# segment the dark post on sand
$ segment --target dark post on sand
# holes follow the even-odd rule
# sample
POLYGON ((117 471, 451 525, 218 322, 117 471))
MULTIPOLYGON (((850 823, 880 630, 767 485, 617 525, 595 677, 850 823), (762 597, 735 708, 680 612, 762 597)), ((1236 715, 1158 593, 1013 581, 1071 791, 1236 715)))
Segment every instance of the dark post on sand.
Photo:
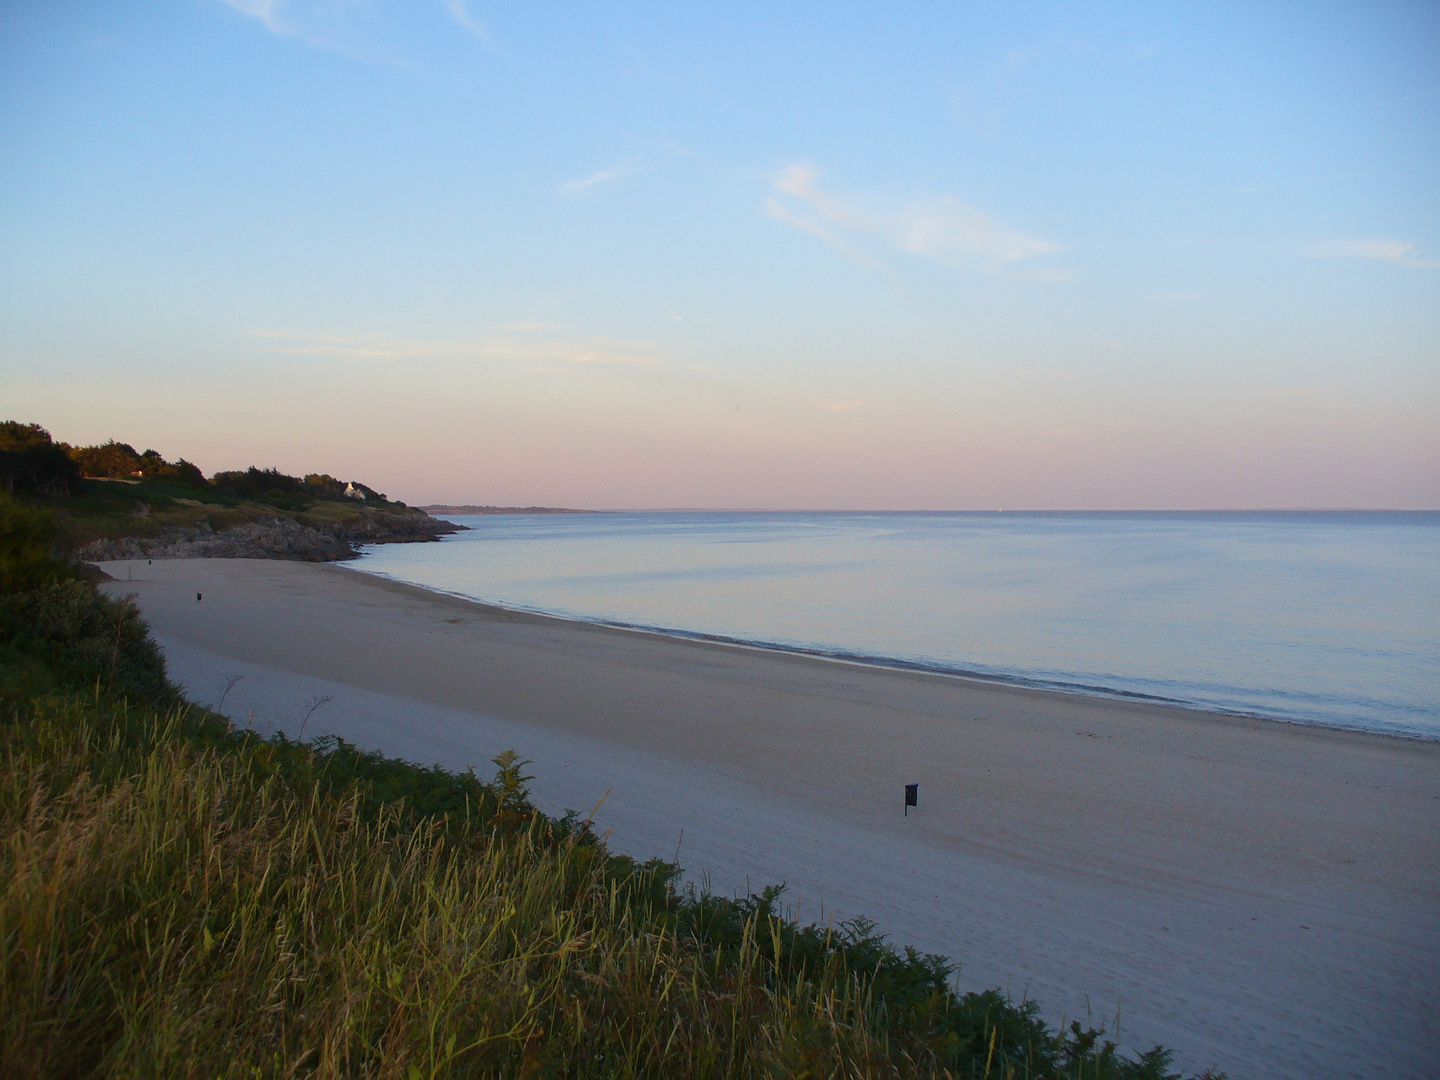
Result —
POLYGON ((909 783, 904 785, 904 813, 908 818, 908 809, 913 806, 918 806, 918 783, 909 783))

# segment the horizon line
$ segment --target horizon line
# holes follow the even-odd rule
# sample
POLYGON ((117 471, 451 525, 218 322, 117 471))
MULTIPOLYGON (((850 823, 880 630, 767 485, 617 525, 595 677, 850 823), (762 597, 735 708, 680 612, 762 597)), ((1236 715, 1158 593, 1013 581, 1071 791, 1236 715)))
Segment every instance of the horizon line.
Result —
POLYGON ((515 512, 541 511, 577 513, 764 513, 889 514, 1115 514, 1137 513, 1156 514, 1174 513, 1191 514, 1214 513, 1398 513, 1417 514, 1440 513, 1440 507, 1358 507, 1346 506, 1250 507, 1120 508, 963 508, 959 509, 923 508, 886 509, 872 508, 812 508, 749 506, 728 507, 698 506, 605 507, 589 508, 532 504, 527 506, 436 501, 423 504, 411 504, 422 510, 432 506, 463 506, 515 512))

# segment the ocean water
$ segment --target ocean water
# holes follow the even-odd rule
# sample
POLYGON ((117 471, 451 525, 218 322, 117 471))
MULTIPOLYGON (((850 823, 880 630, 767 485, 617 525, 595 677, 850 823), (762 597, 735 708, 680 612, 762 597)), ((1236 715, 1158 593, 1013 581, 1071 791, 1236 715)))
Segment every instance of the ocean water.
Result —
POLYGON ((588 620, 973 675, 1079 692, 1154 698, 1218 711, 1440 739, 1440 513, 809 513, 649 512, 452 517, 470 528, 437 544, 380 545, 367 550, 355 568, 503 606, 588 620))

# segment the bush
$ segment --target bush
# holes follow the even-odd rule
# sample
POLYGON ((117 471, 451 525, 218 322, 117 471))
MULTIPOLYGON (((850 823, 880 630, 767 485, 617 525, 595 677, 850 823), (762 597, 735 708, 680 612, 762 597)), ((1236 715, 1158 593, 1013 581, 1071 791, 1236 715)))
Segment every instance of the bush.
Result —
POLYGON ((103 596, 87 581, 71 578, 50 581, 31 589, 0 596, 0 630, 12 648, 17 646, 42 660, 68 684, 99 687, 144 703, 162 706, 180 701, 179 692, 167 681, 163 658, 132 601, 103 596))
POLYGON ((56 556, 57 527, 51 515, 22 506, 6 495, 0 494, 0 591, 6 594, 35 587, 46 582, 73 575, 69 567, 56 556))
MULTIPOLYGON (((40 675, 42 685, 52 682, 71 687, 98 687, 145 704, 164 706, 180 701, 179 693, 166 679, 163 658, 133 602, 105 597, 71 565, 54 555, 55 525, 50 515, 0 497, 0 639, 9 668, 30 668, 30 676, 40 675)), ((0 684, 0 695, 12 696, 36 685, 33 678, 11 678, 0 684)))

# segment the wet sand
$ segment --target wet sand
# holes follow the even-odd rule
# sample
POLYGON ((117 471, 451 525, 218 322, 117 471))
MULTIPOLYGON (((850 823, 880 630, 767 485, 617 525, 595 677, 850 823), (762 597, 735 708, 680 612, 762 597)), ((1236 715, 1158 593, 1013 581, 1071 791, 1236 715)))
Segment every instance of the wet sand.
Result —
POLYGON ((509 747, 534 760, 536 798, 546 811, 593 809, 617 851, 674 858, 724 892, 785 880, 804 920, 868 916, 896 941, 957 959, 962 989, 997 987, 1037 999, 1049 1019, 1119 1020, 1125 1046, 1171 1045, 1187 1072, 1214 1064, 1234 1077, 1430 1076, 1440 1058, 1440 1030, 1431 1005, 1440 980, 1440 744, 1043 691, 648 634, 507 611, 371 577, 340 565, 236 560, 107 563, 113 593, 135 593, 178 679, 198 702, 214 706, 234 675, 223 711, 262 730, 332 734, 412 760, 489 773, 492 755, 509 747), (902 784, 919 782, 920 806, 902 817, 902 784))

